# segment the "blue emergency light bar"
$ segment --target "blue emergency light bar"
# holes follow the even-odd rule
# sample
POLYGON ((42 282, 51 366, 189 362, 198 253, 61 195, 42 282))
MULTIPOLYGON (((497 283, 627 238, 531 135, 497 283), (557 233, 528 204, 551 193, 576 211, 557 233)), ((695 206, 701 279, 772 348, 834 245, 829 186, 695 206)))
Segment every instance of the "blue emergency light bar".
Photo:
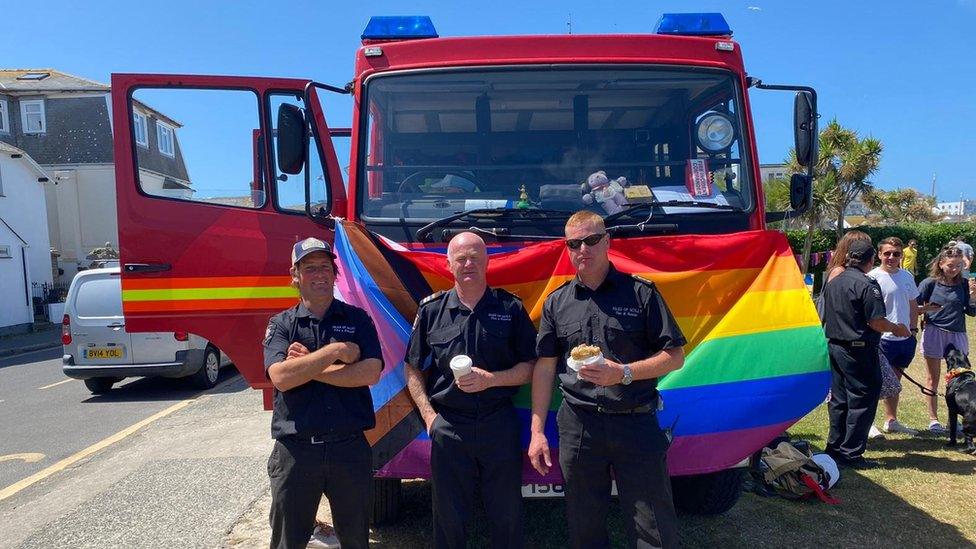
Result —
POLYGON ((437 39, 438 35, 429 16, 372 16, 369 21, 361 36, 362 40, 399 40, 433 38, 437 39))
POLYGON ((656 26, 655 33, 669 35, 708 36, 732 36, 732 31, 727 22, 721 13, 667 13, 662 15, 656 26))

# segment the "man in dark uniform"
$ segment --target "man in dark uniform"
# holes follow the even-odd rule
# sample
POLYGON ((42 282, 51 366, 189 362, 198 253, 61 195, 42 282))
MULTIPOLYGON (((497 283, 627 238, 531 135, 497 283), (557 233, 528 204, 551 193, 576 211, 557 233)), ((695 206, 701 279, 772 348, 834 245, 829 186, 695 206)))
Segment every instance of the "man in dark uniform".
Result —
POLYGON ((571 216, 564 227, 570 261, 576 269, 577 276, 554 291, 544 304, 537 345, 538 359, 533 376, 531 435, 529 457, 534 468, 545 475, 552 465, 544 429, 557 365, 563 398, 557 417, 559 432, 559 461, 564 479, 569 540, 571 548, 609 547, 606 522, 611 495, 611 469, 616 480, 628 547, 674 547, 678 545, 676 518, 666 460, 669 437, 659 426, 656 414, 659 404, 656 379, 683 366, 685 338, 653 282, 618 272, 608 259, 609 241, 601 216, 584 210, 571 216), (566 360, 571 350, 582 343, 599 347, 606 363, 580 367, 579 374, 567 369, 566 360))
POLYGON ((535 357, 535 329, 519 299, 505 290, 490 288, 486 284, 487 254, 485 243, 479 236, 466 231, 454 237, 448 245, 447 260, 456 284, 450 291, 437 293, 421 301, 405 358, 408 389, 422 416, 431 439, 431 472, 433 508, 433 546, 437 548, 465 548, 467 541, 467 523, 471 515, 475 491, 478 487, 491 525, 492 546, 499 548, 517 548, 522 546, 521 485, 522 473, 521 424, 511 401, 518 387, 529 382, 535 357), (452 359, 460 355, 469 356, 474 366, 469 373, 456 377, 451 367, 452 359))
POLYGON ((865 275, 874 267, 875 251, 870 241, 853 241, 846 258, 845 270, 824 286, 824 326, 832 371, 831 396, 828 406, 830 428, 825 450, 840 464, 856 468, 874 468, 879 463, 863 458, 870 429, 874 419, 882 385, 878 346, 882 332, 890 332, 897 336, 906 337, 911 335, 908 326, 893 323, 885 318, 886 312, 881 290, 877 282, 865 275))
POLYGON ((383 365, 380 346, 373 322, 363 310, 334 299, 333 293, 337 270, 330 244, 309 237, 293 247, 291 275, 300 295, 299 304, 271 318, 264 341, 264 358, 267 376, 275 387, 271 435, 276 441, 268 464, 272 498, 270 517, 272 529, 271 548, 305 548, 313 532, 317 510, 323 493, 328 497, 337 536, 343 548, 366 548, 368 544, 368 513, 371 502, 372 470, 371 450, 362 432, 376 425, 369 386, 377 382, 383 365))

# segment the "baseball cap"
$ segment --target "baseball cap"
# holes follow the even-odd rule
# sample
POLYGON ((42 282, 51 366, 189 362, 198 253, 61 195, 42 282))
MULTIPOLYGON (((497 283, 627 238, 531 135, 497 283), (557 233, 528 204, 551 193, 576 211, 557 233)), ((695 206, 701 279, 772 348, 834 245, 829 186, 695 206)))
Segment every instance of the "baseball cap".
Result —
POLYGON ((302 259, 312 253, 321 252, 328 254, 331 258, 335 259, 336 255, 332 251, 331 247, 327 242, 314 238, 310 237, 296 243, 293 248, 291 256, 293 265, 297 264, 302 259))
POLYGON ((851 243, 847 254, 847 258, 857 260, 861 262, 868 261, 874 257, 874 247, 869 241, 859 240, 851 243))

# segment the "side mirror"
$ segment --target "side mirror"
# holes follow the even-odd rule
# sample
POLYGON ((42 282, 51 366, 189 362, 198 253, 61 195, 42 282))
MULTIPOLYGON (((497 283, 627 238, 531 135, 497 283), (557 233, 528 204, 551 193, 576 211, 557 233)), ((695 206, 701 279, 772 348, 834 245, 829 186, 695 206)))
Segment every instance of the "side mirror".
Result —
POLYGON ((791 215, 799 215, 807 210, 810 206, 812 202, 812 178, 805 174, 792 174, 790 182, 790 206, 793 211, 791 215))
POLYGON ((815 158, 817 151, 817 127, 815 109, 812 103, 812 97, 810 93, 804 91, 800 91, 795 94, 794 109, 794 136, 796 157, 797 161, 801 166, 808 167, 815 158))
POLYGON ((303 110, 295 105, 284 103, 278 108, 276 150, 277 154, 278 168, 283 173, 295 175, 301 172, 304 166, 306 151, 308 144, 307 129, 303 110))

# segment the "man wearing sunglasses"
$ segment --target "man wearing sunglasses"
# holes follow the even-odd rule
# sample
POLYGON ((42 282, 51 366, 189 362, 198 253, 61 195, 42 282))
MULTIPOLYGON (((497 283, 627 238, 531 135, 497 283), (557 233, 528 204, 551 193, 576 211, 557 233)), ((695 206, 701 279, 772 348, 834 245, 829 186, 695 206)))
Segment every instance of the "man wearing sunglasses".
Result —
MULTIPOLYGON (((902 324, 910 327, 912 333, 907 337, 895 335, 891 332, 885 332, 881 335, 880 350, 900 380, 904 369, 909 366, 915 356, 917 344, 919 306, 916 302, 916 298, 919 294, 913 275, 901 267, 904 247, 902 242, 897 236, 882 239, 877 250, 882 264, 870 271, 867 276, 877 281, 880 287, 886 311, 886 318, 896 324, 902 324)), ((886 415, 881 430, 887 433, 899 433, 915 435, 917 431, 900 423, 897 418, 898 394, 881 400, 886 415)), ((878 437, 880 432, 872 424, 869 437, 878 437)))
POLYGON ((577 276, 554 291, 545 301, 537 342, 538 360, 533 374, 530 461, 539 474, 547 474, 552 464, 545 428, 554 376, 558 370, 563 400, 557 415, 559 434, 559 460, 564 482, 570 547, 609 547, 606 523, 611 495, 611 468, 617 484, 628 547, 673 547, 678 544, 676 518, 665 457, 671 439, 659 426, 656 414, 659 404, 656 379, 683 366, 685 338, 659 292, 652 282, 617 271, 609 259, 610 240, 600 215, 582 210, 568 219, 565 229, 567 251, 577 276), (581 344, 599 346, 605 363, 581 367, 578 373, 567 369, 566 359, 572 349, 581 344))

